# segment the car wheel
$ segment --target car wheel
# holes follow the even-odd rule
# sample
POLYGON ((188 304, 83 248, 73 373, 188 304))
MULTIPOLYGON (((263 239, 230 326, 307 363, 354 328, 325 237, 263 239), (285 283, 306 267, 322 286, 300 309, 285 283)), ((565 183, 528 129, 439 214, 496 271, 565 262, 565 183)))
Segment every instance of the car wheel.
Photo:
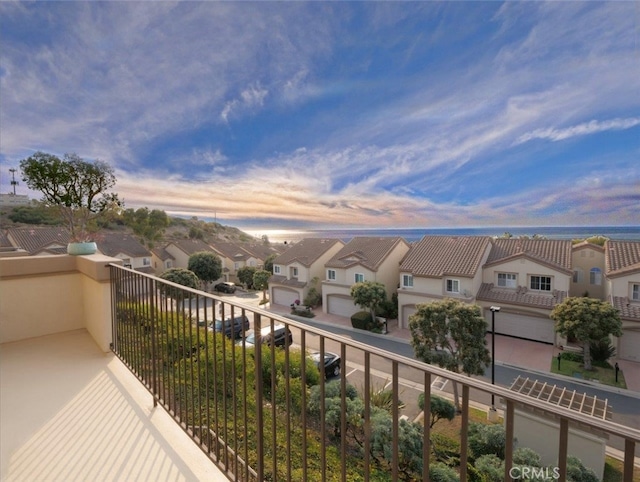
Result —
POLYGON ((336 377, 340 375, 340 367, 341 366, 337 365, 333 368, 333 372, 332 373, 334 377, 336 377))

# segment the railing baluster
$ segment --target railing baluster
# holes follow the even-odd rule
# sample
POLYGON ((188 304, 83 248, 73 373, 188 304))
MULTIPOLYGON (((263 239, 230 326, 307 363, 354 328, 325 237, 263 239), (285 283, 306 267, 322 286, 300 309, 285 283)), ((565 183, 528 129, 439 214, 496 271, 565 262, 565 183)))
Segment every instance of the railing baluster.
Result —
MULTIPOLYGON (((367 350, 364 355, 364 407, 364 481, 369 482, 370 478, 371 466, 370 448, 371 428, 371 377, 370 354, 367 350)), ((343 378, 346 374, 342 373, 343 378)))
POLYGON ((392 430, 393 434, 392 441, 392 480, 397 482, 399 475, 399 402, 398 379, 398 363, 394 360, 392 363, 392 392, 393 396, 392 411, 392 430))
POLYGON ((513 465, 514 432, 515 421, 514 414, 514 403, 510 400, 506 400, 506 411, 504 412, 505 422, 505 475, 504 477, 505 481, 511 481, 511 469, 513 465))
POLYGON ((466 482, 468 473, 468 469, 467 465, 468 461, 468 439, 469 417, 469 385, 463 385, 462 390, 462 409, 461 420, 460 463, 460 482, 466 482))
POLYGON ((431 447, 430 436, 431 406, 431 376, 428 372, 424 372, 424 399, 423 422, 424 431, 423 432, 423 480, 429 480, 430 454, 431 447))
POLYGON ((559 482, 565 482, 567 477, 567 468, 568 446, 568 420, 563 417, 560 420, 559 443, 558 468, 559 466, 559 482))
POLYGON ((635 445, 634 441, 629 439, 625 439, 623 478, 623 482, 632 482, 633 480, 634 465, 635 451, 635 445))

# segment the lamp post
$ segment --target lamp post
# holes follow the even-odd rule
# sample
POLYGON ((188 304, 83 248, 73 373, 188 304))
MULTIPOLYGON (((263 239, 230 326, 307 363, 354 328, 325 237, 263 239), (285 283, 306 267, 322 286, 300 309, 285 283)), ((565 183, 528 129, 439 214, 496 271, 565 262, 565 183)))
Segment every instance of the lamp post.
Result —
MULTIPOLYGON (((490 309, 492 313, 492 356, 491 358, 492 362, 491 381, 492 385, 495 384, 495 313, 500 311, 501 308, 497 306, 491 306, 490 309)), ((495 411, 495 396, 492 392, 491 398, 491 402, 492 406, 491 409, 495 411)))

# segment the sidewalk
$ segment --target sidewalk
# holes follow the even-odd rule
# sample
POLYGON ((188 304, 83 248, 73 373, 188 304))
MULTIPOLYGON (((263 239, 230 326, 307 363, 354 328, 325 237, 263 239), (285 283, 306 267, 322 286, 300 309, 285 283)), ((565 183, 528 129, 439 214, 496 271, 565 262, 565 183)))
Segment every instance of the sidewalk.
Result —
MULTIPOLYGON (((496 363, 547 374, 550 372, 552 358, 557 355, 558 349, 551 345, 509 337, 496 334, 495 339, 496 363)), ((628 390, 640 394, 640 363, 615 359, 624 375, 628 390)), ((313 321, 318 321, 348 329, 354 329, 349 318, 324 313, 321 309, 315 309, 313 321)), ((388 336, 409 343, 411 338, 410 330, 403 328, 399 328, 397 319, 388 323, 388 336)), ((283 305, 269 305, 268 310, 281 315, 290 315, 290 307, 283 305)), ((491 351, 492 342, 491 335, 487 334, 487 345, 491 351)), ((599 385, 599 388, 608 389, 608 385, 599 385)), ((582 382, 577 379, 570 379, 575 382, 582 382)), ((554 374, 556 378, 563 377, 554 374)), ((622 390, 612 387, 613 390, 622 390)))

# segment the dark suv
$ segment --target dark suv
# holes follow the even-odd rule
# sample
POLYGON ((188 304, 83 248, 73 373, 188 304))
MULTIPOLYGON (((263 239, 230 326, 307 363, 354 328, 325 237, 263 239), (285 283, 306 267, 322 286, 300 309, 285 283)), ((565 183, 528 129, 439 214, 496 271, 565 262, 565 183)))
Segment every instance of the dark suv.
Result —
POLYGON ((234 339, 241 338, 246 331, 249 330, 249 320, 245 315, 241 315, 234 318, 228 318, 223 321, 223 320, 216 319, 213 326, 215 332, 222 333, 230 339, 234 339))
POLYGON ((223 282, 219 283, 214 286, 214 290, 218 292, 233 294, 236 290, 236 286, 234 283, 230 282, 223 282))
MULTIPOLYGON (((260 334, 258 337, 261 341, 269 346, 272 344, 278 347, 283 347, 291 345, 293 341, 292 334, 288 327, 282 324, 275 324, 273 330, 272 334, 270 326, 263 327, 260 334)), ((256 335, 254 331, 247 336, 245 340, 247 347, 256 344, 256 335)))

